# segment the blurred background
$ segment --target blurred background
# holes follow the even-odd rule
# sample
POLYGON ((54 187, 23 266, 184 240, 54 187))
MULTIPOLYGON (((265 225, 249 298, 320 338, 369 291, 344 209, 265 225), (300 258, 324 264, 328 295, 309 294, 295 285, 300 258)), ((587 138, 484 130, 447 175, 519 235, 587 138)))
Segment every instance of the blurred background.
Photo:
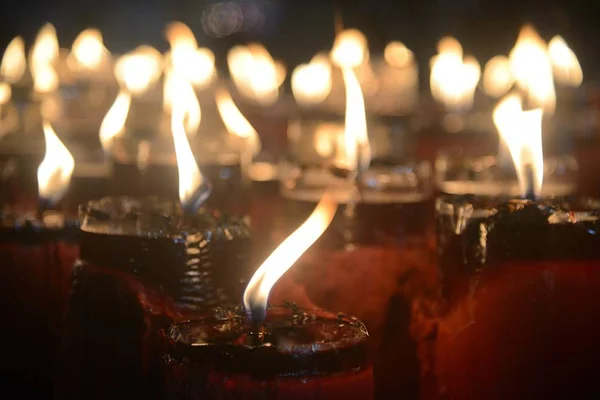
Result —
POLYGON ((415 53, 421 69, 421 77, 428 77, 426 60, 434 55, 437 42, 443 35, 453 35, 463 44, 465 51, 483 61, 497 54, 506 54, 514 44, 521 26, 526 22, 531 22, 546 41, 559 32, 578 56, 587 79, 597 77, 598 72, 595 67, 600 57, 600 4, 579 0, 453 0, 383 0, 371 1, 349 0, 169 0, 114 0, 94 1, 60 0, 53 1, 27 0, 12 3, 0 18, 0 47, 4 48, 13 37, 21 34, 27 43, 31 43, 40 27, 48 21, 55 25, 61 46, 68 48, 79 32, 88 27, 96 27, 102 31, 106 45, 112 52, 122 53, 142 43, 153 45, 162 51, 168 48, 163 32, 165 24, 173 20, 179 20, 191 27, 197 37, 200 46, 207 46, 215 52, 218 65, 224 65, 227 50, 236 44, 257 41, 264 43, 273 56, 292 66, 308 61, 317 51, 331 48, 334 38, 334 23, 336 8, 341 10, 345 28, 358 28, 367 36, 371 52, 380 52, 389 40, 401 40, 415 53))

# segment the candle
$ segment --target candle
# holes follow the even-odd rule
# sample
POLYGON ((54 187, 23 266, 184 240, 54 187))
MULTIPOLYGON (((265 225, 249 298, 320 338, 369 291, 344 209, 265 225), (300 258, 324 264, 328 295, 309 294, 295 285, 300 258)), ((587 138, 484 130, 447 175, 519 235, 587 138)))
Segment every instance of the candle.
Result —
POLYGON ((368 337, 367 330, 359 320, 340 314, 299 309, 295 307, 273 307, 268 310, 268 316, 259 332, 249 324, 241 308, 217 309, 197 319, 170 327, 167 337, 169 346, 168 361, 168 384, 167 399, 221 398, 238 399, 269 397, 280 400, 304 398, 319 399, 348 398, 373 399, 372 371, 367 361, 366 345, 368 337))
POLYGON ((172 120, 173 141, 178 164, 180 205, 169 201, 152 198, 114 197, 90 202, 81 212, 80 260, 73 273, 73 284, 67 309, 61 377, 58 392, 60 398, 120 398, 158 395, 160 387, 161 356, 158 352, 157 331, 203 307, 217 305, 239 296, 249 275, 246 265, 250 237, 246 225, 237 219, 224 216, 218 211, 199 210, 209 197, 210 189, 195 161, 186 137, 183 115, 184 109, 179 101, 174 102, 172 120))
POLYGON ((418 341, 422 366, 422 397, 427 399, 448 398, 474 399, 535 398, 563 398, 593 395, 596 390, 590 379, 591 366, 597 357, 595 339, 598 329, 593 317, 599 312, 594 299, 598 283, 595 249, 597 245, 597 201, 581 199, 541 200, 544 164, 541 152, 541 128, 542 110, 523 111, 519 98, 507 97, 496 109, 495 120, 513 159, 519 180, 520 194, 527 200, 476 197, 442 198, 437 201, 440 260, 439 287, 414 302, 412 331, 418 341))
MULTIPOLYGON (((51 397, 54 374, 55 353, 59 342, 63 308, 65 300, 70 269, 77 256, 76 235, 76 224, 62 212, 50 210, 64 195, 74 168, 73 158, 55 134, 50 125, 46 123, 44 127, 46 142, 46 156, 38 168, 39 202, 35 208, 25 202, 2 206, 0 217, 0 263, 3 267, 1 275, 3 299, 8 306, 4 309, 2 319, 22 330, 19 336, 19 346, 7 348, 2 363, 2 369, 8 373, 17 389, 33 397, 51 397)), ((14 331, 6 330, 1 337, 9 343, 15 343, 14 331)))

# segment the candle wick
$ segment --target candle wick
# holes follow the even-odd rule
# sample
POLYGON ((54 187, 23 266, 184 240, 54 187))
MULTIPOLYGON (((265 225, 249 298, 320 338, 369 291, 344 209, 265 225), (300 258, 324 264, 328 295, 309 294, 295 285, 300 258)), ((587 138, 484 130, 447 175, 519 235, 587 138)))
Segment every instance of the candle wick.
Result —
POLYGON ((523 171, 526 188, 525 189, 524 197, 526 200, 535 201, 536 197, 535 192, 534 176, 534 172, 533 165, 529 163, 523 166, 523 171))

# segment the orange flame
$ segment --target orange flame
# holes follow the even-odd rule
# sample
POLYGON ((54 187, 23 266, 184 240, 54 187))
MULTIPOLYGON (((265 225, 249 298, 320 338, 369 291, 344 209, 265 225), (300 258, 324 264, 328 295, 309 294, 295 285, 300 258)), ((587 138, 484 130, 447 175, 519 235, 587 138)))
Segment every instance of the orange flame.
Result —
POLYGON ((548 43, 548 53, 553 66, 554 77, 558 83, 569 86, 576 87, 580 86, 583 80, 583 73, 577 57, 561 36, 556 36, 548 43))
POLYGON ((163 106, 166 112, 172 111, 173 102, 177 100, 184 109, 184 118, 185 128, 188 136, 192 136, 196 134, 201 122, 201 108, 197 97, 191 83, 182 76, 174 72, 170 71, 165 74, 163 96, 163 106))
POLYGON ((115 101, 107 113, 102 122, 100 127, 99 136, 101 144, 105 152, 108 152, 111 148, 115 137, 122 133, 125 125, 131 103, 131 95, 127 92, 121 89, 115 101))
POLYGON ((223 121, 229 132, 234 134, 246 140, 252 149, 252 154, 255 155, 260 151, 260 141, 256 131, 236 106, 227 89, 223 88, 219 88, 215 94, 215 98, 219 113, 223 121))
POLYGON ((414 56, 413 52, 406 47, 402 42, 396 41, 392 41, 387 44, 384 50, 384 58, 387 64, 395 68, 404 68, 410 65, 414 62, 414 56))
POLYGON ((68 187, 74 168, 74 159, 68 150, 58 137, 51 126, 48 122, 43 122, 43 128, 46 146, 46 150, 44 158, 38 168, 37 174, 38 180, 38 188, 40 197, 53 205, 62 198, 68 187))
POLYGON ((337 209, 337 204, 332 193, 326 192, 312 213, 304 223, 281 243, 257 270, 251 279, 244 294, 244 305, 253 320, 261 320, 265 318, 269 293, 278 280, 325 231, 332 221, 337 209))
POLYGON ((104 45, 102 35, 100 31, 96 29, 86 29, 79 34, 73 43, 68 61, 70 67, 75 70, 80 69, 95 71, 99 70, 110 54, 104 45))
POLYGON ((163 61, 162 54, 152 47, 143 45, 137 48, 133 51, 120 57, 116 62, 114 71, 120 86, 125 88, 134 95, 140 95, 144 93, 157 82, 162 72, 163 66, 163 61))
POLYGON ((0 75, 9 83, 13 84, 21 80, 26 70, 27 64, 25 54, 25 46, 23 38, 19 36, 17 36, 10 42, 5 51, 0 66, 0 75))
POLYGON ((349 29, 341 32, 337 35, 332 49, 330 55, 332 62, 340 68, 355 68, 366 62, 369 58, 368 44, 365 35, 357 29, 349 29))
POLYGON ((331 66, 327 60, 312 61, 308 64, 302 64, 297 66, 294 70, 291 77, 291 84, 294 97, 297 102, 301 104, 307 105, 320 103, 325 100, 331 91, 332 87, 332 81, 331 66))
POLYGON ((345 67, 342 71, 345 85, 346 93, 345 130, 344 138, 345 142, 344 150, 345 154, 345 165, 350 171, 366 170, 370 164, 371 152, 368 136, 365 107, 363 93, 357 78, 353 70, 345 67))
POLYGON ((484 69, 483 84, 484 91, 489 95, 493 97, 499 97, 507 93, 513 85, 515 80, 510 67, 510 63, 508 58, 504 56, 495 56, 487 62, 484 69))

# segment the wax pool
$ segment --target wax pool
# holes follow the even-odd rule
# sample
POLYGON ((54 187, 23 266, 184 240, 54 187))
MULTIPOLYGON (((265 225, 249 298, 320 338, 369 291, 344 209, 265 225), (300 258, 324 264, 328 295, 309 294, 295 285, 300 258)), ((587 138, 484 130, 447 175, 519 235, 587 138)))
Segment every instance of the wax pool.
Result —
POLYGON ((201 307, 227 302, 241 295, 247 278, 251 272, 244 269, 247 250, 250 240, 248 228, 235 218, 221 217, 207 210, 193 215, 185 215, 177 204, 153 198, 137 199, 117 197, 90 202, 81 212, 80 259, 74 270, 72 287, 67 306, 60 384, 58 388, 59 398, 70 399, 143 398, 158 398, 162 362, 157 345, 157 331, 201 307))
POLYGON ((237 307, 211 310, 198 319, 172 326, 166 336, 168 347, 168 384, 167 399, 188 399, 207 398, 288 400, 309 398, 314 399, 373 399, 372 371, 367 361, 366 345, 368 334, 363 324, 355 318, 322 311, 300 310, 294 307, 280 307, 269 309, 266 321, 259 327, 249 324, 243 309, 237 307))
POLYGON ((595 382, 595 365, 600 354, 597 338, 600 333, 600 325, 597 320, 600 313, 600 268, 597 202, 578 200, 552 203, 516 201, 490 208, 476 216, 478 208, 468 203, 455 206, 452 219, 447 215, 439 215, 442 250, 440 268, 442 277, 437 295, 416 300, 412 327, 418 341, 422 358, 423 398, 434 399, 578 398, 585 396, 596 397, 600 393, 595 382))

